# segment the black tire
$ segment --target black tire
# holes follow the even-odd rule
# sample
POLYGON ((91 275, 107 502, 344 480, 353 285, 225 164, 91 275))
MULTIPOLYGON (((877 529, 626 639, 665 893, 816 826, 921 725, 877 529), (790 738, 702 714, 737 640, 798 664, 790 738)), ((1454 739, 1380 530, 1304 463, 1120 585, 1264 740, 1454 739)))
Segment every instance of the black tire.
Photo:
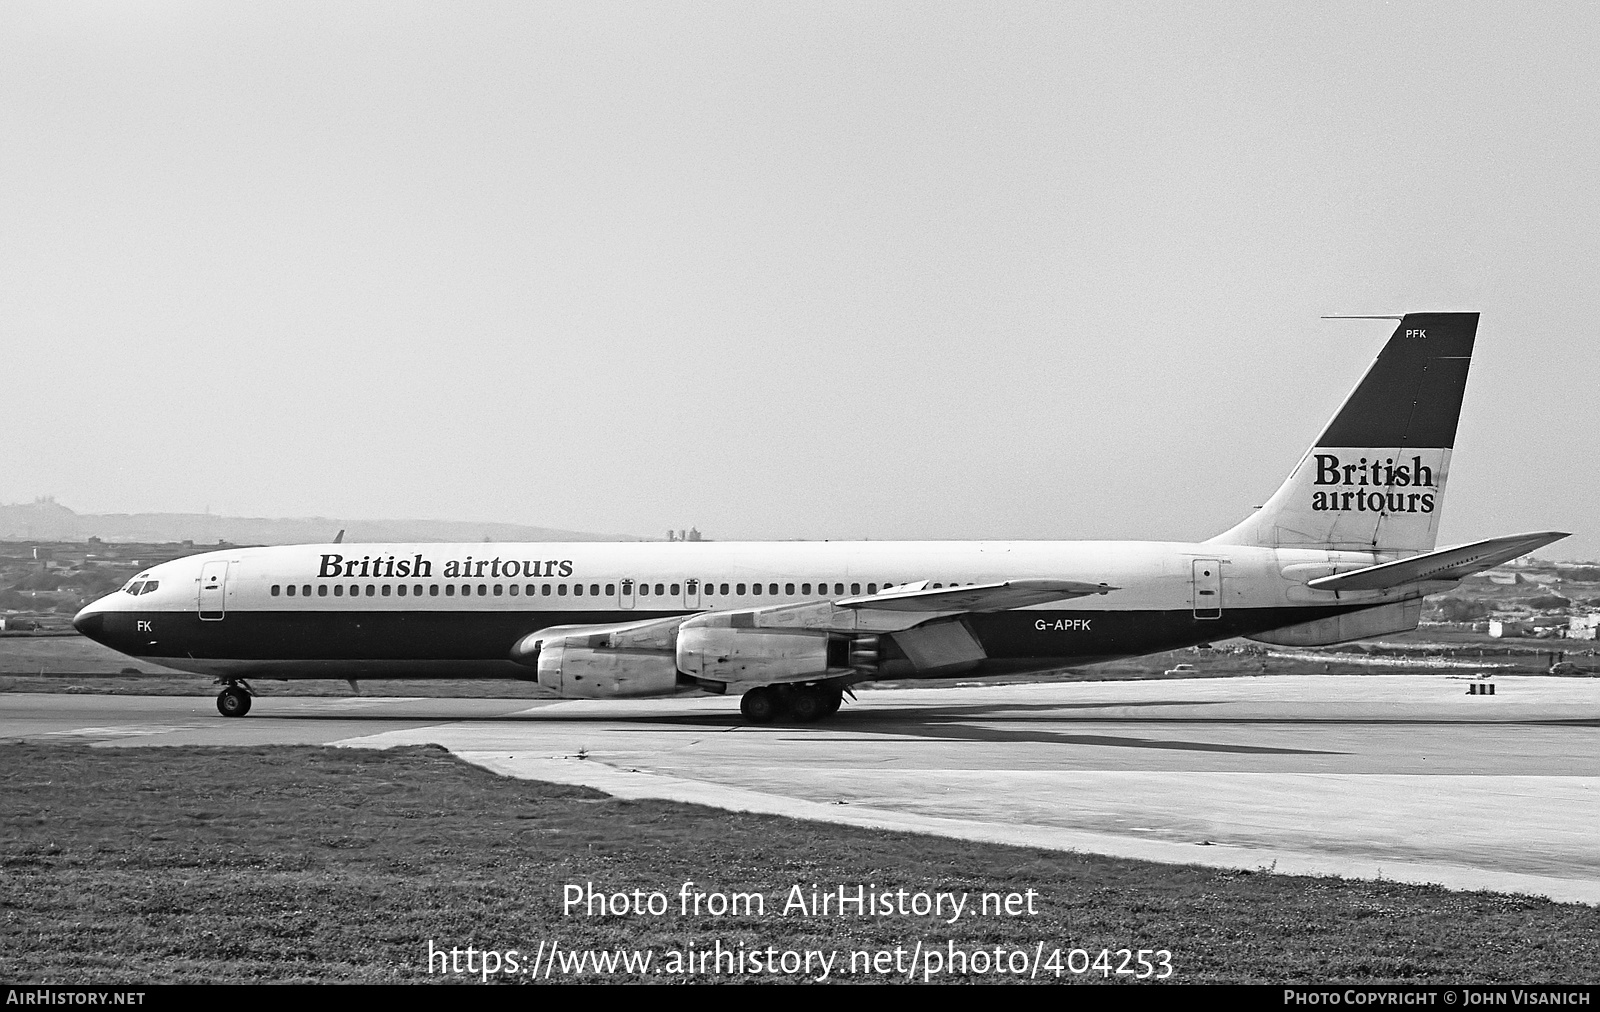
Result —
POLYGON ((827 715, 828 700, 826 690, 810 686, 798 686, 792 690, 789 701, 789 710, 794 720, 801 723, 808 723, 816 721, 827 715))
POLYGON ((752 723, 761 724, 771 723, 778 718, 782 709, 781 702, 776 692, 771 687, 759 687, 747 691, 742 697, 740 703, 741 714, 752 723))
POLYGON ((251 696, 244 690, 237 687, 230 687, 220 692, 217 698, 217 707, 220 714, 226 717, 243 717, 249 712, 251 705, 251 696))

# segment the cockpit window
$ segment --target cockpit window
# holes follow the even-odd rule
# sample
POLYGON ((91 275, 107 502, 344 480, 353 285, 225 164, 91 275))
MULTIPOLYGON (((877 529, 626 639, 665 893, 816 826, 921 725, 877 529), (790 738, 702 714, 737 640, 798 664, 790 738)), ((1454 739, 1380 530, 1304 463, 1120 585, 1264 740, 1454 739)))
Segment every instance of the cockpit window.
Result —
POLYGON ((141 588, 137 588, 130 592, 136 594, 148 594, 157 590, 159 586, 159 581, 155 580, 149 580, 144 583, 141 588))
POLYGON ((144 585, 143 581, 135 580, 125 586, 124 590, 131 596, 135 596, 139 594, 144 585))

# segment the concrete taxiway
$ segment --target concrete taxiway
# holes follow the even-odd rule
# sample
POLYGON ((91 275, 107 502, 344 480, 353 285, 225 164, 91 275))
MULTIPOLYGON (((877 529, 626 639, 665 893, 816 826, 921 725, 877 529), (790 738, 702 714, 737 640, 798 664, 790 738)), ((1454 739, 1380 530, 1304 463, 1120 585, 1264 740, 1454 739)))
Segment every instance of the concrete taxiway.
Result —
POLYGON ((742 722, 733 699, 704 697, 616 702, 263 696, 242 721, 219 718, 210 698, 11 694, 0 696, 0 740, 75 741, 109 746, 315 743, 377 748, 433 742, 505 775, 587 784, 620 796, 662 798, 860 825, 1182 863, 1398 880, 1538 894, 1561 900, 1600 904, 1600 679, 1498 678, 1495 696, 1468 694, 1468 680, 1432 674, 1100 682, 865 691, 825 725, 755 727, 742 722))

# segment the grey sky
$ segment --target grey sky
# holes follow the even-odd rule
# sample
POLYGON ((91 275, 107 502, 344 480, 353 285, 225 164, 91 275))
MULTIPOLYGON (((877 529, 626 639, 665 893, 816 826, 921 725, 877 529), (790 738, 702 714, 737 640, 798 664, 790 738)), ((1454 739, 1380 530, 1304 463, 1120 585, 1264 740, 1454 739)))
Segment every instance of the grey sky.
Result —
POLYGON ((1231 525, 1275 488, 1382 344, 1389 324, 1320 322, 1323 313, 1474 309, 1484 313, 1443 523, 1442 542, 1554 527, 1578 532, 1545 555, 1599 558, 1600 351, 1594 338, 1600 109, 1593 72, 1600 13, 1594 5, 1004 4, 10 4, 0 7, 0 341, 7 383, 0 502, 51 494, 80 511, 200 510, 251 515, 421 516, 650 534, 694 524, 714 538, 1205 538, 1231 525))

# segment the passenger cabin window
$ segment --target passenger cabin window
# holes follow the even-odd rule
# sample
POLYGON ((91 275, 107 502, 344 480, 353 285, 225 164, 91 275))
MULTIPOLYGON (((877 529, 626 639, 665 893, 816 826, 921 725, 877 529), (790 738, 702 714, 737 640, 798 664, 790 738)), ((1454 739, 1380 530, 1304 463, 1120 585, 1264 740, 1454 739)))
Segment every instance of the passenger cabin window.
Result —
POLYGON ((439 592, 439 585, 429 585, 429 596, 438 596, 439 592))
POLYGON ((746 593, 746 585, 742 583, 736 584, 736 593, 741 596, 746 593))
POLYGON ((335 597, 343 596, 344 590, 343 585, 335 585, 333 589, 333 593, 335 597))
POLYGON ((605 592, 607 596, 615 595, 616 592, 614 584, 607 584, 605 587, 605 592))
POLYGON ((402 584, 397 586, 397 592, 399 596, 406 596, 408 591, 407 586, 402 584))
POLYGON ((280 585, 273 585, 270 590, 270 596, 280 596, 280 585))
POLYGON ((802 583, 801 588, 801 593, 808 596, 811 592, 811 585, 808 581, 807 583, 802 583))
POLYGON ((367 585, 366 590, 366 596, 371 597, 375 596, 375 585, 367 585))
POLYGON ((391 585, 382 585, 381 595, 386 597, 391 595, 391 585))
POLYGON ((664 596, 665 590, 663 584, 657 583, 655 586, 655 592, 657 596, 664 596))
POLYGON ((296 591, 297 589, 295 585, 287 585, 287 596, 296 596, 296 591))
POLYGON ((877 583, 869 583, 867 586, 867 590, 868 594, 877 594, 877 583))
POLYGON ((312 593, 312 589, 311 585, 303 585, 302 595, 309 597, 312 593))
POLYGON ((860 593, 860 583, 851 583, 851 594, 855 595, 860 593))
POLYGON ((567 593, 567 585, 563 583, 557 586, 557 594, 564 597, 567 593))
POLYGON ((670 595, 677 596, 680 592, 680 585, 676 583, 670 584, 670 595))
POLYGON ((509 596, 519 596, 519 589, 518 585, 513 584, 508 587, 509 596))
POLYGON ((445 596, 454 596, 455 592, 455 585, 445 585, 445 596))
POLYGON ((591 596, 598 596, 600 593, 600 585, 594 584, 590 586, 590 590, 591 596))
POLYGON ((796 591, 794 583, 787 583, 784 592, 787 595, 794 595, 796 591))
MULTIPOLYGON (((728 583, 721 583, 719 593, 722 595, 727 595, 730 591, 728 583)), ((742 594, 742 587, 741 592, 742 594)))
POLYGON ((322 597, 326 597, 328 594, 328 589, 327 585, 318 585, 317 590, 317 596, 322 597))
POLYGON ((503 591, 503 585, 499 584, 495 584, 493 587, 493 592, 494 596, 501 596, 503 591))
POLYGON ((550 596, 552 592, 551 584, 543 584, 541 587, 541 592, 542 596, 550 596))

